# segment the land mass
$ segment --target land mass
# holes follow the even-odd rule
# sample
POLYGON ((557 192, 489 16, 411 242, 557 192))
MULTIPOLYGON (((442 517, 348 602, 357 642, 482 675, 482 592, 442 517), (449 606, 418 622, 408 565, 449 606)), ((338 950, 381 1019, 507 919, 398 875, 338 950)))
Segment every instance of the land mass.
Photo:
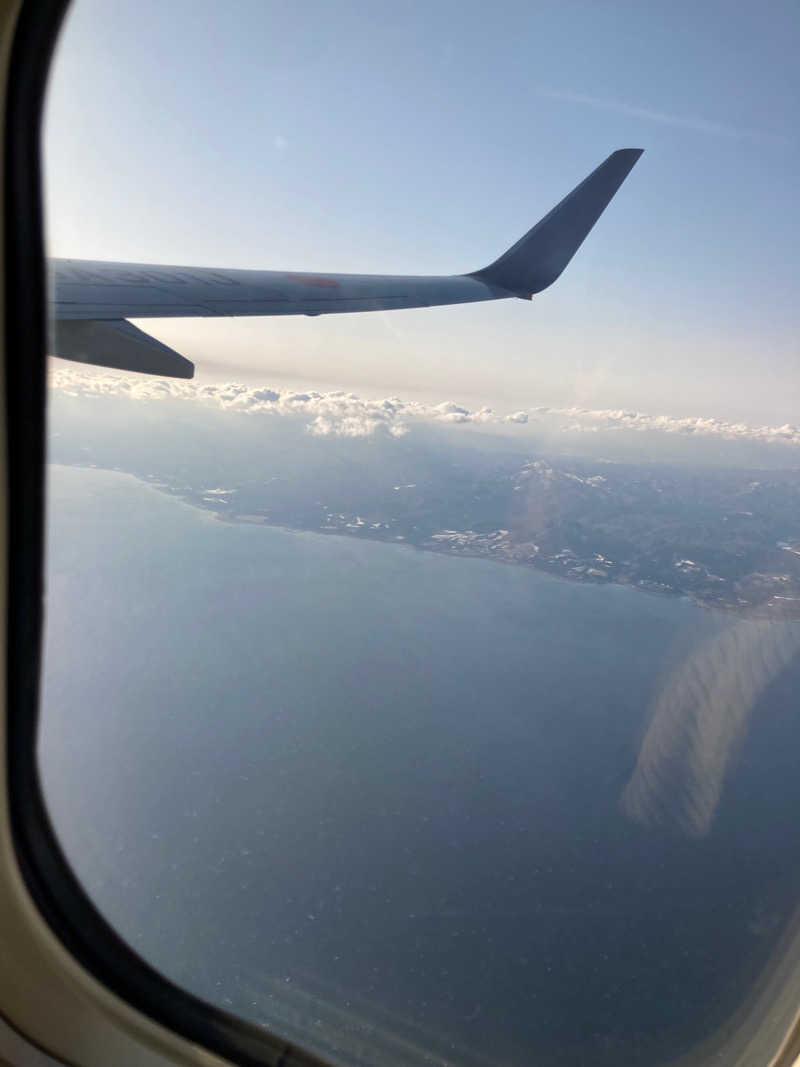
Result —
POLYGON ((263 481, 225 488, 151 481, 228 521, 263 524, 408 544, 427 551, 484 558, 521 565, 578 582, 622 584, 653 593, 689 597, 699 604, 753 616, 800 620, 800 471, 705 470, 540 457, 521 462, 506 456, 483 462, 451 463, 446 471, 425 469, 418 479, 393 484, 372 472, 361 482, 351 476, 341 479, 287 478, 277 474, 263 481))

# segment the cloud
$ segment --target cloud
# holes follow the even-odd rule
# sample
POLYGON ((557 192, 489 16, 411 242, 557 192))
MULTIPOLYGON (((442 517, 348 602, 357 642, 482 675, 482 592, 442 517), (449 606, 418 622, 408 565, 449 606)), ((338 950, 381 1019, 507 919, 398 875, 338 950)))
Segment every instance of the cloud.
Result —
POLYGON ((137 378, 110 373, 93 373, 75 369, 58 368, 50 374, 50 388, 76 396, 124 396, 143 401, 184 400, 207 404, 228 411, 257 415, 289 415, 305 417, 309 433, 319 436, 369 437, 382 432, 399 438, 407 433, 410 420, 424 420, 449 424, 525 424, 529 415, 521 410, 508 415, 496 413, 489 407, 472 410, 449 401, 433 404, 390 398, 374 400, 362 398, 351 392, 335 391, 330 392, 282 390, 264 386, 252 387, 238 383, 200 384, 170 380, 137 378))
POLYGON ((661 124, 719 137, 735 139, 749 139, 776 144, 789 144, 793 140, 787 136, 753 128, 736 126, 697 116, 680 115, 630 104, 619 100, 569 91, 541 89, 538 95, 556 100, 588 106, 593 108, 661 124))
POLYGON ((650 414, 626 409, 587 409, 578 407, 560 408, 539 407, 530 411, 541 418, 551 417, 562 421, 562 429, 567 432, 595 432, 603 430, 629 430, 639 432, 653 432, 685 436, 716 437, 731 440, 742 440, 774 444, 778 443, 800 445, 800 428, 789 424, 778 426, 753 426, 739 422, 732 422, 710 416, 678 416, 650 414))
POLYGON ((706 437, 800 447, 800 428, 787 424, 780 426, 753 426, 706 416, 678 416, 651 414, 625 409, 595 409, 541 406, 502 414, 487 406, 472 409, 448 400, 435 404, 397 398, 367 399, 346 391, 327 392, 283 390, 267 386, 249 386, 239 383, 205 384, 58 367, 50 372, 50 388, 75 396, 124 396, 143 401, 177 400, 205 404, 229 411, 253 415, 294 416, 304 418, 309 432, 315 435, 366 438, 382 433, 397 437, 404 436, 412 422, 423 421, 451 425, 526 426, 567 433, 645 432, 692 437, 706 437))

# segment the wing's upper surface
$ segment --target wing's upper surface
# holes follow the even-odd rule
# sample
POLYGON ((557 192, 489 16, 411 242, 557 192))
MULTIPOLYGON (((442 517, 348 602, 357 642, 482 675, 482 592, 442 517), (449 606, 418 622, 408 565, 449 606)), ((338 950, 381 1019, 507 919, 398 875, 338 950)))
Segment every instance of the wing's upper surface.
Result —
POLYGON ((162 317, 198 317, 303 315, 384 310, 451 304, 493 299, 514 295, 471 277, 399 276, 303 273, 159 266, 53 259, 56 319, 104 319, 162 317))
POLYGON ((51 261, 53 281, 54 354, 70 359, 162 375, 191 376, 192 364, 123 321, 129 318, 306 315, 414 308, 529 296, 551 285, 568 263, 642 152, 629 149, 615 152, 505 254, 483 271, 453 276, 408 276, 333 274, 217 269, 57 259, 51 261), (97 327, 66 327, 69 320, 91 320, 97 327))

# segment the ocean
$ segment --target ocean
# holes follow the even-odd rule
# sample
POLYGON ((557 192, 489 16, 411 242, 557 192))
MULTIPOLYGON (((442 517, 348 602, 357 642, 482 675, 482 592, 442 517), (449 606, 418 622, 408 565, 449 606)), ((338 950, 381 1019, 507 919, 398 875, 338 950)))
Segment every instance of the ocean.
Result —
POLYGON ((52 465, 49 490, 46 647, 39 754, 47 802, 68 858, 98 907, 141 955, 189 990, 345 1063, 649 1065, 696 1048, 744 1005, 791 923, 800 883, 793 815, 800 801, 800 776, 795 773, 798 626, 748 621, 618 586, 571 584, 519 567, 421 552, 404 546, 224 522, 124 473, 52 465))

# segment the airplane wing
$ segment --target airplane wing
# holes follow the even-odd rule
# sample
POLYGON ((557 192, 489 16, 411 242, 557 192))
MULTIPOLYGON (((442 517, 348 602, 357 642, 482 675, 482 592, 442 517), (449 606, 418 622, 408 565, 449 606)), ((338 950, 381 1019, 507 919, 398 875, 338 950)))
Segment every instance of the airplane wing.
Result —
POLYGON ((640 156, 641 149, 623 149, 614 152, 547 215, 496 261, 479 271, 449 276, 362 275, 216 269, 61 259, 50 260, 54 287, 52 316, 54 323, 52 353, 63 358, 114 368, 191 379, 193 363, 125 320, 132 318, 305 315, 386 310, 456 304, 514 297, 528 299, 553 283, 563 271, 640 156))

